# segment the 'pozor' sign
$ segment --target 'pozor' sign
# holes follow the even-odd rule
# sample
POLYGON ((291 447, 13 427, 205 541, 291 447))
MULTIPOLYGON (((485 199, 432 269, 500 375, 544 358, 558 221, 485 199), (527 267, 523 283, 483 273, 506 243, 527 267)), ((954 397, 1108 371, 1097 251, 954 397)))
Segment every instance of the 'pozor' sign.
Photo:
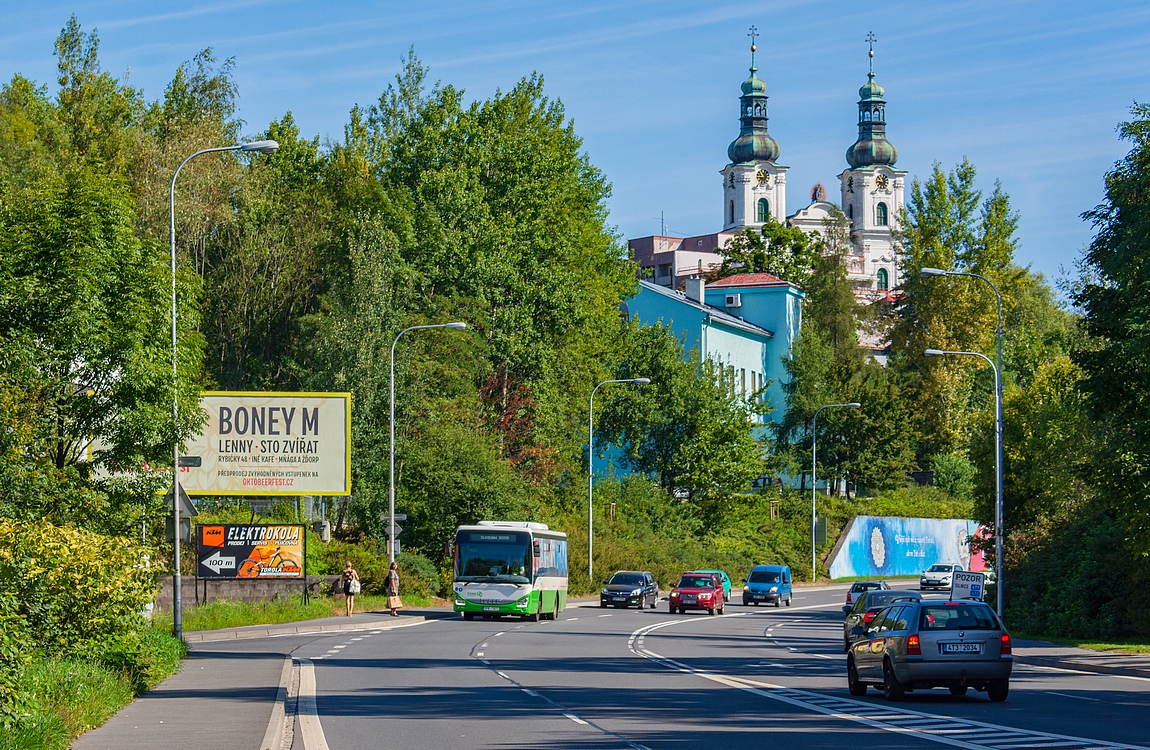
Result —
POLYGON ((199 467, 180 467, 181 486, 191 495, 242 495, 247 496, 350 495, 350 393, 248 393, 205 393, 200 402, 208 417, 203 433, 186 447, 184 455, 201 459, 199 467))
POLYGON ((270 525, 221 524, 199 526, 197 536, 197 576, 204 578, 243 578, 247 579, 288 578, 302 578, 304 565, 304 527, 300 525, 270 525))
POLYGON ((951 600, 971 599, 982 600, 985 596, 985 576, 982 572, 954 571, 952 577, 951 600))

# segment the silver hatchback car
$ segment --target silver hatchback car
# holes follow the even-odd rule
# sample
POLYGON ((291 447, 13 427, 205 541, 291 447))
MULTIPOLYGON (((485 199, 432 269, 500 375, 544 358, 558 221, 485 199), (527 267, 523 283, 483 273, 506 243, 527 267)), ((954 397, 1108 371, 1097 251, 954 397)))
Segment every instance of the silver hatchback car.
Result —
POLYGON ((948 687, 954 696, 964 695, 970 687, 987 693, 991 701, 999 702, 1007 699, 1013 656, 1010 636, 990 607, 980 602, 964 601, 929 601, 894 604, 880 611, 858 640, 852 644, 848 655, 847 672, 848 689, 852 695, 863 696, 869 686, 881 687, 887 700, 898 700, 909 690, 948 687))

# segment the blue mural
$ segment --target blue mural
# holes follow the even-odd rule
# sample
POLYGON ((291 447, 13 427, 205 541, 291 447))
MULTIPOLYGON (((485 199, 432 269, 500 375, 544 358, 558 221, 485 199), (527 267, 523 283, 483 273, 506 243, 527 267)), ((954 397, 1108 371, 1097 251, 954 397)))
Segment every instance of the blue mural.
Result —
POLYGON ((984 536, 981 526, 974 520, 858 516, 852 520, 832 554, 829 567, 832 579, 865 576, 896 576, 917 575, 934 563, 959 563, 966 570, 982 571, 986 569, 982 554, 970 550, 970 539, 984 536))

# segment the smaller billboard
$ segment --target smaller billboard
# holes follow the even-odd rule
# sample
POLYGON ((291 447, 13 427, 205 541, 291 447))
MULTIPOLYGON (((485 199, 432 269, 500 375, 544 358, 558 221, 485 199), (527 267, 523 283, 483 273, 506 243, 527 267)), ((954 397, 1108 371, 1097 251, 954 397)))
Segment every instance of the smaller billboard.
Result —
POLYGON ((202 578, 268 579, 273 578, 302 578, 304 567, 304 526, 293 524, 208 524, 197 526, 197 575, 202 578))

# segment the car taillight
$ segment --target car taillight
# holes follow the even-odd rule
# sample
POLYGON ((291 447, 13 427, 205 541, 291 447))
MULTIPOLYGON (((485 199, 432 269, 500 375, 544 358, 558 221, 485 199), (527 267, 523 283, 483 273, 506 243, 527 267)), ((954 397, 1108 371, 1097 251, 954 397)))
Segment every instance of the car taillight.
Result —
POLYGON ((907 643, 907 649, 906 651, 907 655, 921 655, 920 639, 918 634, 912 634, 908 636, 907 643))
POLYGON ((850 592, 848 592, 846 598, 846 604, 851 604, 852 602, 852 596, 850 592))
POLYGON ((877 615, 877 610, 870 610, 865 613, 863 619, 864 623, 867 624, 871 623, 877 615))
POLYGON ((1000 655, 1012 655, 1012 644, 1010 636, 1004 632, 1001 636, 1001 640, 1000 655))

